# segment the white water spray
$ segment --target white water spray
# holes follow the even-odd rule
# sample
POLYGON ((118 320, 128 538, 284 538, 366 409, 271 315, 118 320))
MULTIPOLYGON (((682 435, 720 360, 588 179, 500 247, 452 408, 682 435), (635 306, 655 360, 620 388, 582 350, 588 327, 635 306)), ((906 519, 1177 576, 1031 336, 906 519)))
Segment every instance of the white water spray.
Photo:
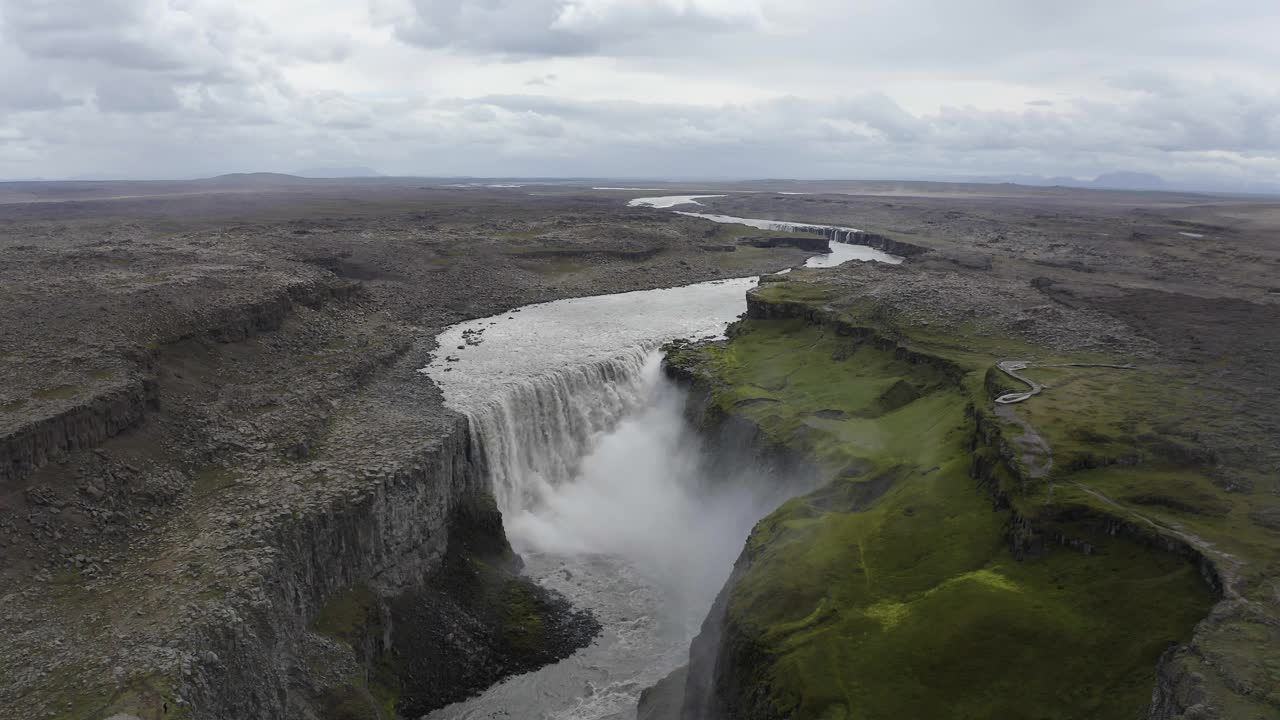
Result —
POLYGON ((459 325, 441 335, 440 345, 451 349, 425 370, 440 384, 450 405, 468 415, 512 544, 526 560, 526 574, 595 612, 604 628, 596 642, 563 662, 502 682, 479 697, 436 711, 431 720, 503 716, 584 720, 633 717, 639 692, 687 659, 688 644, 730 571, 755 520, 773 508, 786 492, 758 473, 719 467, 684 416, 685 392, 663 376, 657 345, 668 338, 720 335, 726 323, 745 309, 744 293, 754 278, 663 290, 553 302, 459 325))
MULTIPOLYGON (((784 490, 764 476, 740 468, 718 472, 702 438, 684 418, 686 394, 661 375, 659 353, 648 353, 639 367, 627 362, 630 373, 616 381, 623 393, 586 391, 567 396, 571 404, 624 409, 614 417, 594 411, 592 428, 609 427, 568 446, 587 449, 557 482, 544 473, 523 472, 504 476, 521 487, 511 495, 525 498, 522 505, 504 511, 509 535, 518 548, 563 555, 600 554, 623 558, 664 591, 669 618, 698 623, 729 572, 753 523, 780 501, 784 490), (603 394, 607 402, 596 403, 603 394)), ((540 460, 565 445, 557 444, 530 454, 540 460)), ((551 413, 558 418, 580 416, 580 410, 551 413)))
POLYGON ((562 369, 509 384, 503 392, 468 412, 476 442, 482 448, 497 504, 509 524, 511 517, 538 507, 557 486, 574 478, 580 462, 600 435, 614 427, 619 420, 642 405, 646 389, 641 370, 648 354, 644 349, 636 349, 609 359, 562 369))
MULTIPOLYGON (((526 560, 526 574, 596 613, 604 629, 595 643, 562 662, 503 682, 478 697, 434 712, 427 720, 512 717, 571 720, 633 719, 639 692, 688 659, 688 645, 729 573, 753 524, 784 499, 807 488, 788 487, 746 462, 724 463, 725 455, 713 455, 684 417, 685 393, 662 375, 657 346, 678 337, 715 337, 745 309, 745 291, 757 283, 753 277, 674 288, 550 302, 454 326, 440 335, 439 345, 449 349, 424 369, 443 388, 448 405, 467 414, 511 542, 526 560)), ((865 247, 844 245, 807 263, 816 266, 856 259, 899 260, 865 247)))
POLYGON ((753 524, 792 491, 739 462, 733 469, 719 467, 685 416, 686 393, 663 375, 657 350, 631 350, 610 359, 542 374, 505 387, 503 392, 469 412, 513 546, 527 561, 527 573, 596 612, 603 626, 602 636, 591 646, 562 663, 505 681, 478 698, 438 711, 430 718, 482 718, 519 711, 519 717, 571 720, 593 720, 633 718, 640 691, 686 660, 688 644, 727 577, 753 524))

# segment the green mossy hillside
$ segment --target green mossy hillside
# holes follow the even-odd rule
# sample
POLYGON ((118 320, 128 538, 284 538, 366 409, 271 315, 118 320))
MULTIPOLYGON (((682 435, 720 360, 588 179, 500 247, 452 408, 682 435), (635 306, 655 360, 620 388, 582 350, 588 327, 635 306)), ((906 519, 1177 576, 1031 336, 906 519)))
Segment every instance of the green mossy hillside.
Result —
POLYGON ((1252 489, 1259 468, 1246 449, 1275 439, 1218 432, 1236 438, 1240 449, 1223 452, 1204 442, 1205 428, 1221 421, 1222 412, 1206 401, 1194 377, 1181 368, 1143 357, 1132 370, 1097 367, 1032 367, 1023 373, 1045 385, 1046 391, 1027 402, 994 410, 992 400, 1003 393, 1026 390, 1025 386, 996 369, 999 359, 1027 359, 1041 365, 1073 363, 1134 363, 1135 357, 1063 352, 1033 344, 976 319, 956 326, 913 322, 861 295, 859 289, 833 285, 818 271, 799 271, 762 285, 749 294, 755 314, 796 314, 864 331, 904 351, 949 362, 965 371, 958 382, 989 430, 997 433, 991 444, 1010 471, 1000 478, 1005 500, 1024 518, 1051 526, 1057 518, 1086 512, 1126 523, 1168 538, 1197 537, 1216 563, 1233 565, 1241 586, 1260 584, 1280 566, 1280 519, 1280 496, 1252 489), (1022 447, 1028 425, 1038 433, 1049 452, 1042 458, 1022 447), (1048 465, 1048 472, 1034 478, 1030 464, 1048 465))
MULTIPOLYGON (((838 323, 814 323, 812 317, 746 320, 734 327, 728 342, 670 347, 669 366, 705 393, 712 417, 735 416, 752 422, 767 440, 808 454, 834 478, 826 487, 790 501, 759 523, 748 540, 744 568, 729 597, 723 647, 740 666, 736 686, 719 688, 732 716, 744 718, 1098 718, 1139 718, 1149 702, 1157 659, 1171 644, 1186 641, 1215 598, 1193 563, 1122 536, 1091 537, 1093 555, 1054 546, 1025 561, 1014 559, 1009 540, 1014 514, 1003 499, 1000 508, 974 478, 977 405, 987 405, 989 364, 1024 347, 985 347, 954 332, 913 339, 876 328, 876 318, 852 310, 838 323), (943 361, 923 362, 925 352, 943 361), (873 337, 849 328, 872 329, 873 337)), ((816 282, 767 284, 756 294, 787 294, 786 301, 810 307, 826 296, 816 282)), ((1021 468, 997 458, 988 463, 985 482, 1015 485, 1021 468)))
POLYGON ((401 668, 392 653, 382 645, 385 634, 384 610, 380 599, 367 585, 361 584, 339 593, 326 603, 312 623, 312 630, 350 646, 365 667, 365 672, 353 675, 337 686, 327 690, 320 704, 325 708, 327 720, 393 720, 396 716, 396 704, 399 698, 401 668))

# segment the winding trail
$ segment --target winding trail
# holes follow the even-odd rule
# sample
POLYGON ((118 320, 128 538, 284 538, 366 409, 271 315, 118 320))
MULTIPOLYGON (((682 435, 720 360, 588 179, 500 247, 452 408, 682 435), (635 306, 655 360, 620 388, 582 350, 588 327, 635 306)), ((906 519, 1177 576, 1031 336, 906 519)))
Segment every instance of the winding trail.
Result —
POLYGON ((1212 543, 1183 529, 1179 524, 1169 521, 1163 521, 1115 500, 1093 487, 1077 481, 1073 483, 1079 489, 1107 505, 1151 527, 1158 533, 1163 533, 1177 537, 1210 559, 1213 563, 1223 587, 1224 596, 1256 609, 1260 608, 1257 603, 1244 597, 1237 589, 1236 584, 1244 564, 1237 556, 1219 549, 1212 543))
POLYGON ((1030 389, 1024 392, 1012 393, 1007 393, 996 398, 995 402, 1001 404, 1013 404, 1025 401, 1032 397, 1041 393, 1047 387, 1021 374, 1023 370, 1035 367, 1096 367, 1132 370, 1137 369, 1136 365, 1128 364, 1084 363, 1068 363, 1042 364, 1021 360, 1002 360, 997 363, 997 368, 1011 377, 1027 385, 1030 389))
MULTIPOLYGON (((1100 491, 1076 480, 1073 485, 1107 505, 1161 532, 1177 537, 1212 560, 1222 582, 1224 593, 1230 598, 1251 606, 1256 605, 1242 596, 1235 587, 1243 563, 1238 557, 1214 547, 1214 544, 1187 531, 1175 522, 1162 521, 1115 500, 1100 491)), ((1023 461, 1027 466, 1032 477, 1047 478, 1052 467, 1052 453, 1047 443, 1031 424, 1013 414, 1012 409, 996 408, 1000 417, 1021 427, 1025 434, 1014 443, 1024 452, 1023 461)), ((1040 364, 1022 360, 1001 360, 996 366, 1006 374, 1028 385, 1030 389, 1024 392, 1004 394, 994 400, 1002 406, 1023 402, 1048 388, 1024 376, 1020 371, 1034 367, 1096 367, 1131 370, 1138 368, 1131 364, 1077 363, 1040 364)), ((1054 490, 1051 481, 1050 494, 1054 490)))
MULTIPOLYGON (((1211 560, 1223 585, 1224 594, 1231 599, 1256 608, 1256 604, 1243 597, 1236 587, 1243 563, 1238 557, 1217 548, 1210 542, 1185 530, 1181 525, 1172 521, 1163 521, 1115 500, 1097 489, 1078 481, 1072 481, 1072 485, 1121 513, 1153 528, 1156 532, 1174 536, 1191 546, 1211 560)), ((1053 465, 1051 448, 1030 423, 1016 416, 1011 408, 999 407, 996 412, 1000 417, 1019 426, 1025 433, 1013 443, 1024 453, 1022 459, 1032 478, 1048 478, 1053 465)), ((996 366, 1006 374, 1028 385, 1030 390, 1018 393, 1008 393, 997 398, 995 402, 1005 406, 1022 402, 1048 388, 1024 376, 1020 371, 1034 367, 1096 367, 1131 370, 1138 368, 1131 364, 1081 363, 1040 364, 1022 360, 1001 360, 996 366)), ((1052 499, 1054 484, 1050 478, 1049 492, 1052 499)))

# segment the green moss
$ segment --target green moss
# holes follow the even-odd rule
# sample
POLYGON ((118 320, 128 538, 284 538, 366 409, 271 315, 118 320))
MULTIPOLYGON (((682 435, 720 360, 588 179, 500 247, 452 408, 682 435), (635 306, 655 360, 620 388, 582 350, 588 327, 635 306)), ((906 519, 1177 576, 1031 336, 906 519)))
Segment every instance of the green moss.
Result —
POLYGON ((375 664, 373 674, 368 681, 367 689, 379 708, 379 720, 394 720, 397 716, 396 710, 400 695, 400 668, 391 656, 384 656, 375 664))
POLYGON ((556 277, 572 274, 586 269, 588 265, 581 261, 564 258, 551 258, 549 259, 523 260, 516 263, 521 267, 543 276, 556 277))
MULTIPOLYGON (((1200 437, 1215 420, 1204 412, 1208 404, 1193 378, 1154 363, 1135 370, 1079 367, 1033 367, 1024 373, 1045 384, 1047 390, 1030 401, 1004 408, 1014 418, 1037 429, 1051 450, 1052 470, 1049 476, 1037 482, 1024 475, 1015 482, 998 468, 992 472, 1020 511, 1034 516, 1061 494, 1064 486, 1077 481, 1076 475, 1107 467, 1133 481, 1146 479, 1142 487, 1129 482, 1122 496, 1107 494, 1119 505, 1170 524, 1180 522, 1179 515, 1244 516, 1268 500, 1260 493, 1244 504, 1210 479, 1224 461, 1204 449, 1200 437)), ((767 284, 753 292, 761 301, 824 309, 835 319, 872 330, 905 349, 947 360, 969 372, 959 381, 963 389, 994 425, 1003 425, 1006 438, 1020 436, 1024 430, 1008 421, 992 416, 988 409, 994 396, 1026 388, 995 368, 996 361, 1009 358, 1032 358, 1038 363, 1125 363, 1133 358, 1083 354, 1064 355, 1008 336, 977 321, 949 327, 905 323, 857 294, 857 288, 833 288, 818 271, 797 271, 785 281, 767 284)), ((1259 437, 1240 437, 1241 444, 1265 445, 1272 439, 1259 437)), ((1018 468, 1019 457, 992 458, 1018 468)), ((1248 467, 1234 467, 1230 475, 1248 477, 1248 467)), ((1234 531, 1212 539, 1227 543, 1234 531)))
POLYGON ((1054 451, 1055 461, 1064 475, 1074 469, 1136 459, 1194 464, 1194 454, 1187 442, 1178 442, 1179 434, 1194 434, 1195 391, 1181 378, 1159 370, 1128 370, 1082 367, 1043 368, 1036 367, 1025 370, 1026 375, 1046 385, 1044 393, 1014 408, 1018 415, 1038 428, 1054 451), (1176 457, 1180 448, 1184 449, 1185 457, 1176 457))
POLYGON ((382 647, 384 629, 382 613, 378 597, 367 585, 360 584, 337 594, 326 603, 312 621, 312 630, 349 645, 366 664, 365 676, 349 679, 345 684, 331 690, 326 697, 327 720, 393 720, 400 692, 400 669, 394 656, 382 647))
POLYGON ((234 486, 240 479, 240 474, 232 470, 216 466, 209 466, 194 472, 194 481, 192 492, 197 497, 204 497, 215 494, 223 490, 234 486))
MULTIPOLYGON (((798 320, 749 320, 722 346, 673 346, 667 360, 708 389, 713 410, 751 420, 771 442, 805 452, 838 477, 827 486, 785 504, 757 525, 748 542, 749 565, 730 595, 728 623, 751 649, 742 705, 750 706, 764 687, 776 715, 795 718, 1128 718, 1140 715, 1149 701, 1156 659, 1171 642, 1185 641, 1214 600, 1193 564, 1130 540, 1078 528, 1099 551, 1091 556, 1060 548, 1020 563, 1008 551, 1010 512, 998 511, 970 475, 977 459, 992 481, 1012 493, 1023 485, 990 447, 973 451, 973 406, 985 407, 1004 381, 988 372, 1000 357, 1026 355, 1026 347, 966 327, 945 332, 883 327, 883 320, 855 304, 844 304, 842 319, 853 326, 874 328, 880 340, 859 341, 798 320), (902 350, 927 352, 964 370, 958 378, 945 363, 912 362, 902 350)), ((832 304, 817 283, 773 283, 756 292, 787 302, 832 304)), ((1076 438, 1084 446, 1126 445, 1144 429, 1118 411, 1101 426, 1106 440, 1076 438)), ((1050 507, 1046 488, 1030 488, 1016 500, 1032 509, 1050 507)), ((1082 393, 1104 404, 1117 398, 1080 382, 1082 393)), ((1187 481, 1183 495, 1211 492, 1211 486, 1187 481)), ((1051 507, 1060 507, 1072 496, 1059 485, 1051 507)), ((1053 440, 1065 442, 1072 425, 1054 426, 1053 440)), ((1062 393, 1063 404, 1084 395, 1062 393)))
POLYGON ((1155 555, 1132 542, 1113 540, 1095 557, 1062 550, 1032 561, 1016 562, 1004 547, 1004 519, 974 489, 960 457, 932 475, 906 478, 868 512, 811 514, 798 503, 786 506, 756 529, 751 569, 735 589, 730 620, 767 649, 771 660, 761 674, 780 713, 789 717, 1126 718, 1138 716, 1148 701, 1156 659, 1169 643, 1185 640, 1213 599, 1192 565, 1171 556, 1155 555))
POLYGON ((80 392, 80 388, 65 384, 39 390, 33 393, 33 397, 40 400, 54 400, 69 399, 77 396, 80 392))
POLYGON ((18 399, 0 405, 0 411, 13 412, 20 410, 27 404, 27 400, 23 399, 18 399))
POLYGON ((544 605, 527 584, 515 578, 511 578, 503 585, 499 599, 502 639, 503 643, 517 652, 526 653, 533 653, 545 644, 544 620, 542 616, 546 609, 544 605))
POLYGON ((911 434, 917 425, 933 426, 950 411, 957 418, 966 401, 955 387, 943 391, 946 380, 937 369, 910 363, 829 330, 792 320, 748 323, 733 341, 704 355, 705 369, 715 377, 719 386, 711 401, 721 413, 733 412, 754 422, 772 442, 805 450, 834 473, 861 459, 876 456, 886 468, 909 458, 913 463, 919 448, 911 434), (906 392, 917 398, 906 405, 920 404, 908 412, 900 401, 906 392))
POLYGON ((496 497, 491 493, 483 492, 485 493, 477 493, 473 496, 469 498, 473 504, 473 512, 477 514, 500 517, 500 510, 497 503, 496 497))
MULTIPOLYGON (((1047 530, 1091 543, 1106 538, 1104 525, 1108 519, 1123 521, 1131 534, 1154 541, 1166 538, 1196 547, 1217 562, 1230 555, 1230 564, 1237 564, 1237 591, 1264 587, 1268 568, 1280 563, 1280 534, 1254 522, 1258 511, 1279 503, 1264 493, 1247 494, 1226 491, 1219 478, 1241 475, 1244 471, 1227 465, 1233 458, 1220 458, 1203 446, 1200 437, 1212 421, 1198 387, 1189 378, 1154 365, 1130 371, 1101 368, 1033 368, 1027 373, 1050 387, 1040 396, 1011 408, 1018 418, 1036 427, 1053 451, 1054 467, 1050 475, 1037 485, 1024 485, 1010 499, 1019 512, 1047 530), (1082 523, 1080 515, 1093 519, 1082 523)), ((1267 655, 1280 663, 1280 649, 1267 655)), ((1237 435, 1241 441, 1263 442, 1237 435)), ((1267 598, 1265 590, 1255 597, 1267 598)))
POLYGON ((95 691, 84 688, 84 677, 73 669, 65 668, 53 673, 49 683, 53 690, 55 713, 52 720, 107 720, 118 717, 161 718, 165 720, 185 720, 191 716, 190 705, 177 703, 178 695, 170 679, 160 676, 134 677, 122 686, 95 691))
POLYGON ((506 233, 495 236, 497 239, 512 240, 529 240, 538 238, 548 234, 548 231, 540 229, 533 229, 525 231, 506 233))
POLYGON ((395 715, 381 715, 378 706, 364 689, 357 684, 340 686, 325 693, 322 703, 322 717, 326 720, 381 720, 393 718, 395 715))
POLYGON ((312 353, 307 356, 308 359, 325 359, 342 353, 355 347, 355 342, 352 338, 345 335, 337 335, 327 339, 319 348, 316 352, 312 353))
POLYGON ((321 609, 312 622, 312 626, 315 631, 343 642, 354 647, 361 647, 370 627, 381 626, 381 617, 377 597, 368 586, 361 584, 346 590, 332 597, 321 609))

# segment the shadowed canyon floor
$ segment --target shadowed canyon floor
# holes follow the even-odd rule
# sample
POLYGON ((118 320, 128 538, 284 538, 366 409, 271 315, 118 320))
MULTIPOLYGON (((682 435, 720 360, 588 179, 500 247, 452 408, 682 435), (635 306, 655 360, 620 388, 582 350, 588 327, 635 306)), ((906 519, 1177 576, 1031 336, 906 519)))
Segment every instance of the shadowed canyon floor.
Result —
MULTIPOLYGON (((425 712, 590 643, 594 620, 520 575, 464 418, 444 406, 441 391, 416 371, 441 355, 469 350, 432 346, 447 325, 536 302, 760 274, 799 265, 812 253, 767 238, 788 235, 625 204, 655 191, 597 191, 570 185, 450 189, 419 180, 340 182, 241 178, 214 184, 13 184, 0 193, 0 717, 382 717, 425 712)), ((1020 717, 1131 717, 1150 708, 1151 718, 1272 718, 1280 711, 1280 446, 1280 333, 1280 205, 1247 198, 939 185, 783 183, 670 187, 669 194, 701 195, 699 212, 861 229, 927 250, 898 266, 858 264, 796 271, 752 290, 751 313, 724 345, 678 346, 668 357, 720 418, 738 418, 758 428, 762 447, 803 457, 833 483, 784 505, 757 526, 717 605, 725 632, 698 640, 680 706, 701 686, 741 717, 1020 717), (1025 390, 994 367, 1009 357, 1035 362, 1020 372, 1046 389, 1025 402, 993 410, 996 395, 1025 390), (1135 364, 1135 371, 1050 364, 1135 364)))

